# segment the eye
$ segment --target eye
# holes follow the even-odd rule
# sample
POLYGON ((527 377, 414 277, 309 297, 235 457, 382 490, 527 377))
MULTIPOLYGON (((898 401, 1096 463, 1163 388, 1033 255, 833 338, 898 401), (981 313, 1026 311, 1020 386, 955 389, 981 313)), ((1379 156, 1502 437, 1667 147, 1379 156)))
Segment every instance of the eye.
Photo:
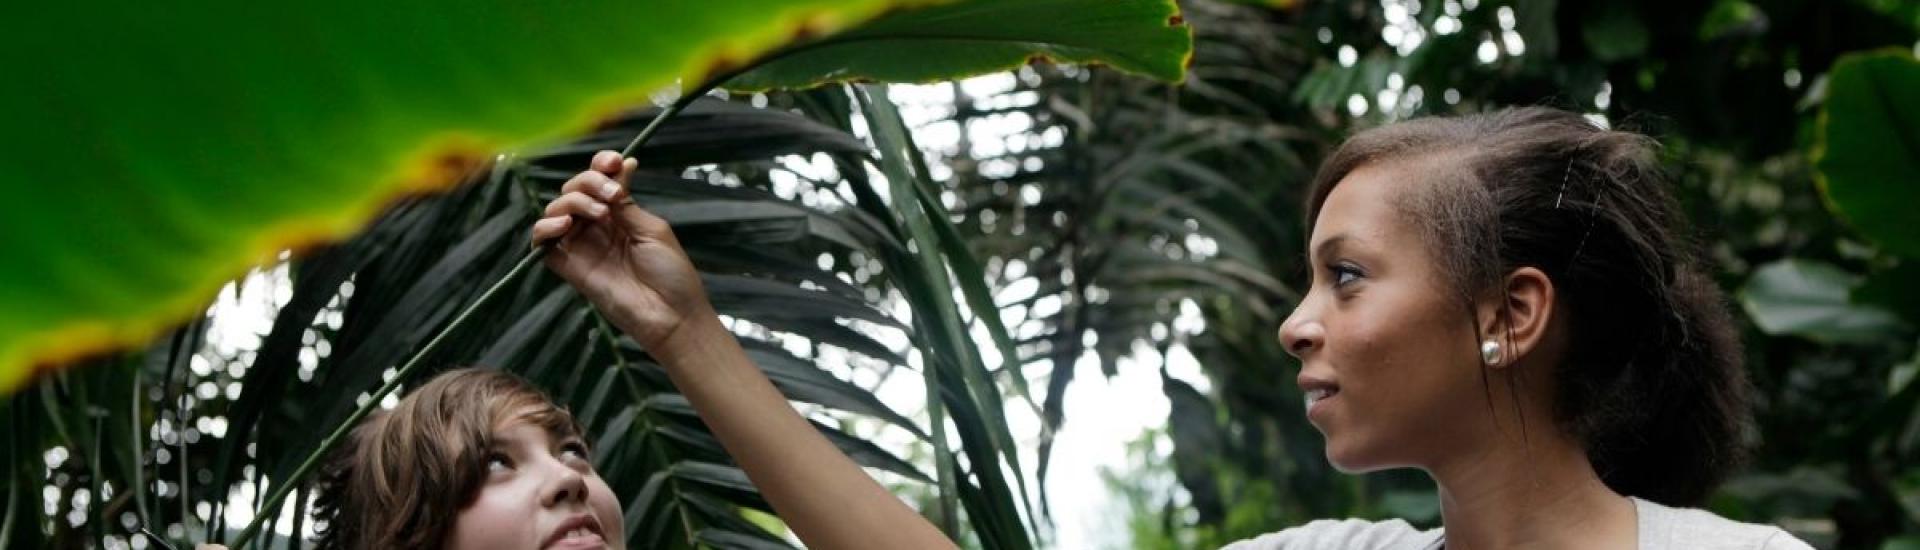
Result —
POLYGON ((584 442, 577 440, 573 440, 562 446, 561 453, 564 457, 568 455, 584 462, 588 460, 589 452, 584 442))
POLYGON ((486 466, 489 473, 509 471, 513 468, 513 463, 512 458, 503 453, 493 452, 486 455, 486 466))
POLYGON ((1333 286, 1336 288, 1343 288, 1365 276, 1364 272, 1357 267, 1344 262, 1342 263, 1336 263, 1328 266, 1328 270, 1332 273, 1334 279, 1333 286))

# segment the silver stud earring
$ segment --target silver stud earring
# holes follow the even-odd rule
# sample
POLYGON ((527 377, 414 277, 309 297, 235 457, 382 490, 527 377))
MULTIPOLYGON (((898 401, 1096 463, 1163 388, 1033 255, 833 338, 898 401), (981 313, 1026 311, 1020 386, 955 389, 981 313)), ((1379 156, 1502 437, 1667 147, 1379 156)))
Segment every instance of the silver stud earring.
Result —
POLYGON ((1487 366, 1497 366, 1501 357, 1501 348, 1499 344, 1491 339, 1483 342, 1480 349, 1483 361, 1487 366))

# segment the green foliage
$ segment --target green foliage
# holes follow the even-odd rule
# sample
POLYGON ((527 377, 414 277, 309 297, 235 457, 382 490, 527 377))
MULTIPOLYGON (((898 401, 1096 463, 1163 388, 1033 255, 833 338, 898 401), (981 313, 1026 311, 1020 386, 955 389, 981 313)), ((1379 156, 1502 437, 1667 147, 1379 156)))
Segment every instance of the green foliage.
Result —
MULTIPOLYGON (((1163 374, 1169 424, 1131 444, 1128 468, 1103 473, 1123 503, 1134 547, 1205 548, 1324 517, 1404 518, 1426 528, 1439 521, 1430 481, 1411 471, 1347 477, 1326 464, 1319 434, 1302 418, 1292 362, 1271 335, 1298 295, 1304 230, 1299 195, 1322 156, 1351 130, 1409 117, 1543 103, 1586 112, 1597 121, 1659 136, 1679 193, 1741 315, 1758 408, 1754 461, 1711 498, 1710 509, 1738 520, 1779 523, 1822 548, 1907 548, 1920 538, 1920 254, 1920 237, 1903 223, 1917 192, 1913 54, 1920 4, 1906 0, 1420 2, 1185 2, 1176 26, 1170 2, 979 1, 878 14, 870 24, 832 33, 850 20, 808 21, 800 43, 777 48, 793 32, 759 35, 781 60, 752 69, 753 50, 670 69, 740 71, 734 90, 859 80, 934 81, 968 72, 1016 68, 1005 90, 973 96, 956 84, 951 112, 917 120, 878 87, 767 95, 768 109, 699 101, 636 155, 650 172, 634 192, 675 224, 755 360, 790 398, 821 410, 820 429, 968 545, 1029 547, 1046 512, 1026 506, 1027 488, 1045 484, 1052 434, 1074 427, 1063 403, 1077 363, 1090 355, 1111 376, 1127 355, 1183 347, 1202 363, 1211 392, 1163 374), (891 411, 865 382, 917 361, 928 410, 891 411), (1040 479, 1025 479, 1018 439, 1001 416, 1003 398, 1041 411, 1040 479), (1090 54, 1123 71, 1187 80, 1180 87, 1074 66, 1019 66, 1031 56, 1092 65, 1090 54), (955 150, 920 150, 911 131, 951 124, 961 136, 955 150), (973 125, 1013 121, 1026 129, 1003 144, 971 143, 973 125), (785 156, 797 153, 834 173, 775 182, 785 156), (904 333, 912 349, 892 349, 868 328, 904 333), (875 443, 883 432, 913 440, 900 448, 875 443)), ((403 202, 358 237, 293 258, 287 268, 293 289, 258 348, 230 358, 206 351, 207 319, 182 328, 142 353, 50 375, 0 405, 9 472, 0 542, 55 547, 122 533, 124 513, 146 526, 182 525, 179 541, 225 531, 193 507, 283 476, 319 436, 290 426, 329 426, 520 255, 527 212, 594 150, 620 147, 651 115, 618 115, 585 139, 512 158, 447 196, 403 202), (203 417, 223 420, 225 436, 187 436, 203 417), (54 514, 41 514, 43 487, 59 493, 54 514), (244 380, 238 400, 221 390, 244 380)), ((430 362, 492 364, 531 377, 579 413, 601 443, 596 459, 627 503, 635 547, 780 545, 764 506, 642 350, 610 335, 557 280, 538 274, 517 282, 430 362)), ((284 146, 306 114, 271 111, 270 138, 227 153, 284 172, 288 150, 327 151, 294 160, 340 167, 380 144, 340 146, 333 116, 296 137, 321 147, 284 146)), ((127 134, 164 144, 142 165, 96 151, 110 174, 193 165, 204 154, 151 133, 127 134)), ((488 86, 527 93, 596 94, 615 87, 540 92, 460 72, 426 94, 488 86)), ((514 83, 557 72, 543 43, 499 73, 514 83)), ((439 101, 377 131, 423 127, 421 120, 478 120, 439 101)), ((205 266, 207 254, 184 249, 127 261, 205 266)), ((557 125, 563 121, 490 102, 470 109, 557 125)), ((24 276, 85 282, 65 260, 24 276)), ((605 59, 667 53, 604 50, 582 46, 571 57, 605 59)), ((163 188, 152 205, 199 204, 163 188)), ((159 223, 129 242, 174 238, 159 223)))
POLYGON ((10 262, 0 285, 8 288, 0 321, 0 392, 12 391, 39 367, 142 343, 194 312, 231 276, 288 248, 302 248, 351 235, 399 195, 443 189, 496 151, 547 144, 678 79, 689 85, 711 84, 749 68, 733 85, 755 89, 809 86, 848 79, 929 81, 1018 65, 1033 55, 1075 62, 1108 62, 1121 69, 1177 81, 1191 41, 1167 0, 1014 2, 979 0, 916 11, 925 1, 760 0, 713 6, 691 3, 566 5, 566 19, 556 7, 511 5, 472 8, 456 19, 434 5, 382 10, 379 18, 366 17, 367 6, 336 4, 273 16, 284 27, 255 23, 250 7, 207 4, 184 10, 117 10, 112 17, 86 17, 55 6, 25 19, 58 22, 7 33, 0 49, 66 53, 23 57, 8 71, 34 75, 35 86, 12 87, 0 100, 0 119, 38 132, 0 142, 9 153, 0 166, 18 184, 0 221, 10 262), (53 185, 81 169, 96 185, 53 185), (604 34, 623 25, 637 29, 612 46, 604 34), (106 39, 78 49, 70 38, 82 32, 106 39), (836 32, 888 10, 900 10, 844 33, 836 32), (591 19, 595 31, 557 23, 591 19), (83 204, 85 208, 38 208, 52 202, 83 204), (1069 14, 1084 25, 1053 26, 1069 14), (528 85, 543 78, 566 85, 528 85))
POLYGON ((33 133, 9 132, 0 145, 11 200, 0 215, 5 242, 0 325, 0 393, 17 389, 34 370, 117 348, 138 346, 198 311, 227 279, 287 248, 303 248, 352 235, 400 195, 445 189, 494 151, 552 142, 677 79, 702 83, 717 62, 739 63, 786 43, 798 32, 829 33, 897 6, 895 1, 764 0, 726 4, 601 2, 552 6, 505 3, 450 12, 441 6, 333 3, 269 10, 237 1, 182 7, 123 7, 105 13, 77 4, 43 4, 14 15, 20 24, 0 35, 0 50, 41 53, 7 57, 6 72, 33 83, 0 91, 0 120, 33 133), (644 30, 608 40, 622 25, 644 30))
MULTIPOLYGON (((476 364, 516 371, 570 407, 599 443, 594 460, 626 506, 633 547, 786 546, 766 525, 771 511, 643 350, 608 329, 566 285, 530 265, 523 230, 593 150, 615 149, 665 111, 617 114, 580 141, 496 158, 491 167, 444 196, 401 202, 354 237, 283 263, 271 327, 248 343, 207 346, 208 325, 230 320, 208 313, 134 357, 107 357, 91 368, 55 372, 6 401, 8 479, 0 543, 39 547, 122 540, 135 526, 151 526, 175 541, 227 539, 226 496, 238 490, 260 507, 267 491, 286 484, 298 533, 311 495, 294 474, 326 453, 325 435, 379 403, 364 394, 385 381, 410 387, 448 365, 476 364), (402 360, 431 368, 393 370, 402 360)), ((936 204, 903 193, 889 206, 864 175, 873 147, 897 191, 918 186, 900 167, 920 162, 900 126, 874 135, 872 145, 850 133, 851 115, 891 112, 885 99, 856 108, 845 94, 778 95, 783 105, 814 117, 695 99, 635 156, 645 172, 633 182, 635 199, 676 225, 719 311, 730 319, 754 360, 790 399, 849 415, 840 426, 815 425, 859 463, 913 482, 935 482, 919 466, 872 442, 872 420, 932 443, 940 504, 930 510, 953 536, 992 548, 1030 548, 1025 480, 1001 410, 1001 389, 982 364, 951 294, 952 278, 980 277, 951 231, 935 231, 936 204), (865 387, 825 369, 830 351, 859 368, 884 372, 915 365, 926 375, 932 423, 892 410, 865 387), (797 154, 832 159, 838 179, 810 182, 805 200, 774 183, 775 156, 797 154), (853 322, 904 334, 910 349, 894 349, 853 322), (885 296, 902 294, 911 322, 886 314, 885 296), (858 198, 827 209, 814 198, 838 195, 848 189, 858 198), (787 337, 808 341, 809 352, 794 351, 787 337)), ((188 226, 210 219, 297 224, 306 210, 333 216, 321 237, 338 236, 372 213, 395 188, 379 162, 425 134, 477 133, 451 153, 462 165, 490 147, 541 142, 584 122, 583 109, 610 110, 676 75, 701 83, 699 93, 738 72, 764 69, 760 86, 866 79, 945 79, 1041 53, 1177 79, 1190 46, 1169 3, 1060 1, 1016 5, 986 1, 959 4, 936 20, 899 10, 873 22, 866 34, 815 36, 880 10, 880 3, 809 6, 768 3, 652 15, 659 32, 640 33, 674 47, 617 49, 611 56, 575 56, 591 69, 563 91, 526 98, 527 88, 487 81, 575 71, 550 61, 569 44, 603 43, 590 33, 566 33, 573 41, 533 39, 542 19, 493 13, 494 34, 444 23, 419 10, 381 21, 395 29, 443 29, 408 37, 441 45, 384 57, 394 44, 376 42, 352 51, 302 50, 308 56, 362 55, 381 60, 327 85, 393 93, 375 98, 319 87, 258 104, 214 94, 181 103, 175 111, 113 122, 165 135, 198 131, 173 116, 235 123, 261 117, 284 131, 315 115, 328 119, 309 135, 323 150, 355 138, 354 158, 299 157, 331 169, 322 173, 284 162, 287 143, 209 134, 176 165, 206 172, 146 172, 140 183, 190 214, 169 218, 188 226), (1097 18, 1106 30, 997 26, 994 11, 1037 7, 1097 18), (259 167, 263 173, 352 180, 355 191, 295 184, 300 198, 232 179, 259 167), (973 51, 929 49, 926 44, 984 30, 1021 45, 983 58, 973 51), (333 96, 394 101, 385 110, 332 112, 299 103, 333 96), (438 57, 452 50, 508 56, 486 71, 438 57), (189 198, 230 184, 253 209, 189 198), (777 46, 798 28, 807 40, 744 65, 742 58, 777 46), (843 55, 825 60, 804 54, 828 49, 843 55), (225 101, 231 112, 195 111, 225 101), (530 42, 552 49, 500 49, 530 42)), ((245 224, 199 227, 258 247, 282 245, 245 224)), ((108 161, 156 163, 173 149, 155 148, 108 161)), ((301 70, 297 63, 269 68, 221 58, 268 76, 301 70)), ((187 279, 217 263, 169 261, 187 279)), ((137 240, 104 252, 109 257, 151 248, 137 240)), ((171 59, 191 45, 140 53, 171 59)), ((58 261, 77 271, 90 259, 69 255, 58 261)), ((277 496, 256 517, 279 516, 277 496)), ((166 319, 130 309, 139 324, 166 319)), ((269 41, 282 35, 261 33, 231 39, 269 41)), ((226 44, 212 31, 187 38, 226 44)), ((142 101, 177 99, 170 88, 142 101)), ((14 172, 35 177, 37 164, 14 172)))
POLYGON ((1920 230, 1911 225, 1915 207, 1920 204, 1920 106, 1912 99, 1920 96, 1920 62, 1911 51, 1891 51, 1867 54, 1852 54, 1838 61, 1828 79, 1828 97, 1821 112, 1813 156, 1822 189, 1832 209, 1859 232, 1889 252, 1920 261, 1920 230))
MULTIPOLYGON (((984 490, 958 491, 958 496, 977 525, 984 545, 995 548, 1017 548, 1031 545, 999 465, 1003 456, 1016 475, 1021 502, 1026 500, 1024 474, 1020 473, 1017 448, 1006 427, 1001 404, 1002 396, 979 356, 979 347, 966 336, 968 325, 961 317, 947 272, 951 267, 931 218, 941 215, 937 205, 922 200, 924 168, 917 167, 919 151, 884 88, 864 88, 854 96, 870 122, 880 154, 880 166, 889 186, 892 206, 912 258, 899 258, 891 268, 912 275, 920 283, 905 289, 911 302, 926 318, 916 316, 916 333, 923 335, 945 368, 925 368, 930 411, 936 426, 941 426, 945 415, 975 420, 959 423, 971 467, 969 474, 987 484, 984 490), (972 399, 950 399, 947 395, 968 395, 972 399), (983 416, 985 431, 975 428, 983 416)), ((938 458, 942 485, 961 484, 955 458, 943 452, 938 458)), ((941 452, 943 434, 936 433, 936 452, 941 452)))
MULTIPOLYGON (((1759 394, 1754 461, 1710 501, 1711 509, 1739 520, 1780 523, 1820 547, 1875 548, 1898 534, 1920 532, 1919 393, 1913 366, 1920 312, 1906 233, 1885 237, 1853 219, 1844 201, 1814 183, 1832 157, 1811 156, 1819 128, 1842 132, 1818 113, 1867 106, 1864 133, 1824 139, 1873 140, 1848 152, 1866 175, 1864 206, 1895 232, 1914 181, 1904 146, 1906 92, 1877 103, 1835 94, 1888 89, 1877 67, 1869 87, 1844 83, 1847 52, 1897 50, 1873 55, 1910 65, 1916 36, 1912 2, 1626 2, 1476 2, 1309 3, 1271 11, 1197 0, 1186 7, 1197 40, 1194 64, 1185 88, 1044 73, 998 98, 962 98, 977 103, 1035 93, 1031 107, 956 113, 958 121, 1016 111, 1032 115, 1034 135, 1063 126, 1069 146, 1008 152, 1005 159, 1041 159, 1041 170, 987 171, 999 157, 976 158, 980 171, 956 171, 951 184, 988 265, 1021 263, 1014 275, 1041 279, 1038 292, 1007 304, 1047 327, 1023 357, 1055 364, 1044 404, 1054 412, 1077 357, 1093 350, 1108 373, 1141 343, 1163 352, 1175 344, 1191 350, 1212 382, 1211 407, 1194 407, 1187 391, 1167 390, 1173 408, 1167 430, 1142 437, 1172 444, 1171 454, 1143 456, 1132 471, 1112 472, 1115 488, 1136 502, 1132 524, 1137 546, 1201 547, 1326 517, 1436 519, 1426 480, 1394 473, 1344 477, 1326 466, 1317 433, 1300 418, 1293 362, 1272 340, 1277 317, 1295 298, 1286 288, 1242 287, 1224 258, 1252 249, 1253 270, 1297 281, 1302 230, 1297 201, 1319 157, 1352 130, 1414 116, 1543 104, 1586 112, 1597 122, 1652 133, 1666 145, 1667 169, 1743 320, 1749 371, 1759 394), (1205 319, 1203 331, 1167 330, 1189 299, 1205 319), (998 189, 1037 186, 1041 201, 1014 200, 998 189), (1050 295, 1067 305, 1035 314, 1030 307, 1050 295), (1836 203, 1851 227, 1826 209, 1836 203), (1141 273, 1181 273, 1156 280, 1141 273)), ((1050 426, 1072 430, 1072 419, 1049 416, 1050 426)))
POLYGON ((1581 27, 1584 43, 1598 61, 1605 62, 1616 62, 1644 56, 1649 46, 1650 36, 1641 16, 1634 12, 1632 5, 1627 3, 1606 3, 1599 6, 1597 16, 1587 20, 1581 27))
POLYGON ((1740 294, 1740 301, 1755 324, 1764 332, 1775 335, 1796 335, 1827 343, 1875 343, 1897 336, 1902 328, 1892 314, 1876 307, 1851 303, 1850 291, 1858 286, 1858 278, 1832 265, 1806 259, 1787 259, 1756 268, 1740 294))
POLYGON ((730 81, 729 88, 752 91, 780 88, 805 88, 828 82, 875 80, 899 82, 936 82, 962 75, 1013 69, 1033 60, 1081 64, 1105 64, 1124 71, 1170 81, 1184 79, 1184 64, 1191 49, 1191 31, 1180 22, 1178 7, 1170 0, 1151 0, 1116 2, 1097 0, 975 0, 891 14, 833 37, 799 46, 775 63, 750 70, 730 81))

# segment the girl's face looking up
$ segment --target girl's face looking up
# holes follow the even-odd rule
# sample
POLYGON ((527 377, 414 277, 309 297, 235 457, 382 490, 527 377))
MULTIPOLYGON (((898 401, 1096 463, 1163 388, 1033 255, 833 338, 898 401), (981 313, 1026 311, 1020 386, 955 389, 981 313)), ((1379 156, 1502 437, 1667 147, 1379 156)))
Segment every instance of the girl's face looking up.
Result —
POLYGON ((487 456, 485 479, 473 501, 459 511, 446 546, 451 550, 577 550, 624 549, 623 511, 606 483, 594 471, 585 442, 576 436, 559 436, 523 419, 525 415, 512 415, 510 420, 493 430, 487 456))

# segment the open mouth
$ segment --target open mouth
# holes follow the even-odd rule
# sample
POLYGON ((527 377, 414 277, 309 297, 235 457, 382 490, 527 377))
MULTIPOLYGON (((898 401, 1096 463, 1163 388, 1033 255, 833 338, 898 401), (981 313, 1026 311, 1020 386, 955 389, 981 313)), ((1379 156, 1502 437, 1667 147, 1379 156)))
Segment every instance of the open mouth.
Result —
POLYGON ((606 544, 597 521, 590 516, 577 516, 560 525, 548 538, 547 542, 542 548, 552 550, 583 550, 605 548, 606 544))
POLYGON ((1307 390, 1305 394, 1305 402, 1308 415, 1313 413, 1317 405, 1329 398, 1338 394, 1338 389, 1330 387, 1324 387, 1307 390))

